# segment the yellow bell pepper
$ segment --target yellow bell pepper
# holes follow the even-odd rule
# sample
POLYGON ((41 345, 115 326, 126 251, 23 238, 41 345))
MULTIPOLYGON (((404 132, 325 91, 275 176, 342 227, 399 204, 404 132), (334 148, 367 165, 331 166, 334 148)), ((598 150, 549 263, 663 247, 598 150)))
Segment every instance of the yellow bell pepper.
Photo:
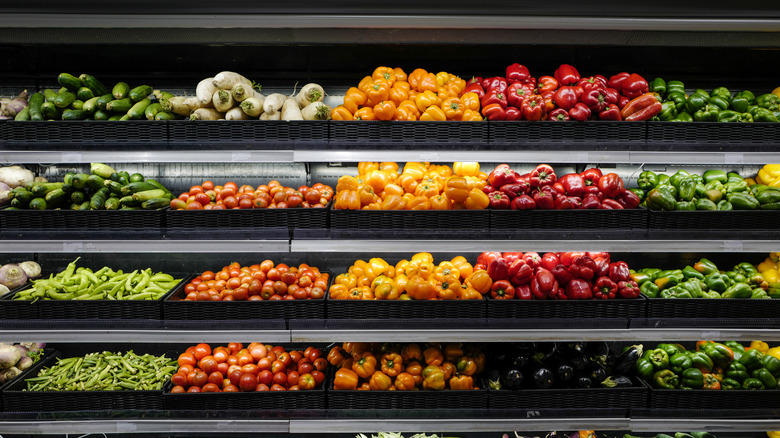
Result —
POLYGON ((749 186, 757 184, 756 180, 752 178, 744 178, 744 180, 749 186))
POLYGON ((751 341, 750 348, 759 350, 762 354, 767 354, 769 347, 767 343, 763 341, 751 341))
POLYGON ((777 263, 769 257, 767 257, 764 261, 757 265, 757 270, 761 273, 770 269, 777 269, 778 267, 777 263))
MULTIPOLYGON (((421 112, 425 112, 427 109, 433 105, 438 105, 438 96, 434 92, 430 91, 424 91, 416 96, 415 101, 417 107, 421 112)), ((443 110, 442 113, 443 116, 443 110)))
POLYGON ((770 269, 760 273, 762 276, 767 283, 776 283, 780 282, 780 271, 777 269, 770 269))
POLYGON ((776 357, 776 358, 780 359, 780 347, 773 347, 768 350, 766 354, 772 356, 776 357))
POLYGON ((476 176, 479 174, 480 166, 478 162, 453 162, 453 170, 456 175, 461 176, 476 176))
POLYGON ((778 87, 773 90, 772 89, 772 94, 774 94, 778 96, 779 98, 780 96, 780 87, 778 87))
POLYGON ((446 116, 444 112, 439 106, 431 105, 425 109, 419 120, 422 121, 445 121, 447 120, 446 116))
POLYGON ((780 438, 780 431, 767 431, 766 433, 769 438, 780 438))

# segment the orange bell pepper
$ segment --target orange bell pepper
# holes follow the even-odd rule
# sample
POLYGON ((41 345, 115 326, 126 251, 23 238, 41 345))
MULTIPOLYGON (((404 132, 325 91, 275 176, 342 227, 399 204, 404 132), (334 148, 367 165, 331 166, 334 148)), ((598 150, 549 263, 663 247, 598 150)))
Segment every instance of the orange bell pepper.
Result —
MULTIPOLYGON (((395 271, 400 273, 397 273, 394 279, 396 287, 397 288, 400 295, 404 294, 406 290, 406 285, 408 282, 408 278, 404 273, 403 275, 403 271, 395 271)), ((399 295, 399 299, 401 298, 399 295)))
POLYGON ((396 195, 388 195, 390 196, 385 196, 382 202, 382 210, 404 210, 406 206, 406 200, 402 196, 396 195))
POLYGON ((415 193, 414 191, 415 196, 420 196, 428 198, 439 195, 440 190, 438 186, 429 182, 424 182, 416 186, 415 193))
POLYGON ((356 287, 357 283, 357 278, 353 274, 349 273, 343 273, 336 276, 333 283, 346 286, 347 288, 351 288, 356 287))
POLYGON ((471 356, 477 365, 476 374, 480 374, 484 371, 486 363, 486 356, 484 353, 480 352, 475 355, 471 356))
POLYGON ((423 355, 422 350, 419 344, 415 343, 408 343, 403 346, 401 352, 402 360, 408 364, 409 363, 415 361, 423 361, 423 355))
POLYGON ((481 106, 479 97, 480 96, 473 92, 464 93, 460 98, 465 110, 478 111, 476 112, 480 112, 481 106))
MULTIPOLYGON (((384 100, 376 104, 373 108, 375 117, 379 120, 388 121, 393 119, 394 114, 396 110, 396 103, 388 99, 389 100, 384 100)), ((389 99, 389 92, 388 97, 389 99)))
POLYGON ((446 382, 443 372, 439 366, 431 367, 430 366, 423 370, 423 389, 436 390, 442 390, 446 387, 446 382), (424 371, 429 369, 429 368, 434 368, 429 372, 427 373, 424 371))
POLYGON ((425 69, 417 68, 410 73, 407 78, 407 81, 410 85, 411 89, 416 91, 420 91, 418 87, 423 77, 427 75, 428 73, 425 69))
POLYGON ((347 353, 353 355, 362 353, 370 350, 372 344, 363 342, 343 342, 342 345, 342 349, 347 353))
POLYGON ((464 110, 463 117, 462 115, 461 121, 482 121, 486 120, 484 118, 479 111, 472 110, 466 109, 468 110, 464 110))
MULTIPOLYGON (((353 120, 353 113, 344 106, 341 105, 336 107, 331 110, 331 120, 343 121, 347 120, 353 120)), ((355 107, 355 111, 357 111, 357 107, 355 107)))
POLYGON ((389 83, 391 86, 398 80, 393 69, 389 67, 380 66, 375 69, 372 74, 372 78, 376 80, 377 79, 382 79, 389 83))
POLYGON ((477 370, 477 365, 473 358, 466 356, 461 356, 457 361, 456 366, 458 373, 466 375, 471 376, 475 374, 477 370))
POLYGON ((383 283, 374 288, 374 295, 376 299, 381 300, 397 300, 400 294, 395 284, 389 283, 383 283))
POLYGON ((392 379, 381 371, 375 371, 371 376, 369 381, 369 385, 371 390, 388 390, 392 384, 392 379))
POLYGON ((438 282, 435 284, 435 288, 438 298, 445 300, 453 300, 459 297, 462 286, 460 282, 451 277, 445 280, 448 280, 444 282, 438 282))
POLYGON ((485 270, 475 270, 465 281, 467 286, 477 290, 480 294, 484 295, 488 293, 492 285, 492 279, 485 270))
POLYGON ((450 209, 451 205, 450 201, 445 195, 440 195, 430 198, 431 210, 446 210, 450 209))
POLYGON ((396 77, 396 82, 406 82, 407 80, 407 75, 402 68, 398 67, 397 67, 393 69, 393 72, 396 77))
POLYGON ((382 356, 381 363, 381 371, 387 375, 391 377, 395 377, 403 371, 403 361, 401 355, 394 353, 387 353, 382 356))
POLYGON ((450 281, 454 280, 457 281, 460 277, 460 272, 452 263, 448 261, 441 262, 434 270, 433 275, 434 279, 439 282, 450 281))
POLYGON ((434 259, 432 254, 428 252, 420 252, 412 255, 411 260, 411 262, 422 262, 433 263, 434 259))
POLYGON ((403 169, 402 174, 409 174, 418 181, 421 181, 426 172, 425 166, 420 163, 412 162, 407 162, 403 169))
POLYGON ((447 120, 461 120, 463 114, 464 108, 462 103, 460 99, 456 97, 450 97, 442 102, 441 107, 445 114, 447 120))
POLYGON ((353 115, 353 120, 372 121, 377 120, 373 112, 373 107, 362 107, 356 111, 353 115))
POLYGON ((343 368, 336 371, 334 379, 334 390, 354 390, 357 388, 358 378, 357 374, 351 370, 343 368))
POLYGON ((405 372, 401 372, 396 376, 395 380, 394 385, 397 390, 406 391, 412 390, 416 389, 416 383, 414 377, 410 374, 405 372))
POLYGON ((332 299, 346 299, 349 297, 347 296, 349 289, 347 286, 340 284, 333 284, 329 289, 329 293, 332 299))
POLYGON ((477 176, 480 170, 480 166, 478 162, 453 162, 453 173, 459 176, 477 176))
POLYGON ((465 279, 470 276, 473 272, 473 266, 467 261, 465 257, 461 256, 455 256, 450 262, 457 268, 460 273, 461 278, 465 279))
POLYGON ((466 287, 461 290, 461 296, 458 298, 465 300, 475 300, 482 299, 483 297, 481 293, 475 289, 471 287, 466 287))
POLYGON ((445 195, 450 199, 456 202, 465 202, 469 198, 468 183, 465 177, 459 176, 454 176, 447 179, 445 185, 445 195))
POLYGON ((442 71, 435 74, 436 81, 438 86, 440 87, 444 85, 449 82, 450 78, 450 74, 444 71, 442 71))
POLYGON ((328 363, 335 367, 340 368, 347 359, 347 355, 344 353, 343 349, 339 346, 335 346, 328 352, 327 359, 328 363))
POLYGON ((444 361, 440 367, 442 371, 444 374, 445 380, 450 378, 456 371, 454 364, 448 361, 444 361))
POLYGON ((419 361, 412 361, 406 364, 405 372, 413 376, 416 385, 420 385, 423 379, 422 376, 423 367, 419 361))
POLYGON ((443 352, 446 361, 451 362, 456 362, 460 357, 464 355, 464 352, 462 347, 462 343, 458 342, 451 342, 444 345, 443 352))
POLYGON ((364 184, 359 187, 358 192, 358 197, 359 195, 361 205, 365 206, 372 203, 376 201, 377 197, 374 190, 369 184, 364 184))
POLYGON ((359 300, 363 299, 363 289, 360 287, 353 287, 355 288, 348 289, 348 291, 346 295, 344 295, 343 299, 354 300, 359 300))
POLYGON ((407 210, 431 210, 431 203, 427 197, 423 196, 414 196, 411 200, 407 202, 407 210))
POLYGON ((399 106, 403 101, 408 100, 409 93, 407 89, 402 86, 394 86, 390 88, 389 96, 389 100, 399 106))
POLYGON ((345 94, 343 106, 347 109, 352 113, 356 112, 361 106, 365 105, 367 98, 366 93, 355 87, 350 87, 345 94))
POLYGON ((360 200, 358 195, 356 191, 345 190, 338 193, 334 202, 334 209, 359 210, 360 208, 360 200))
POLYGON ((464 375, 456 373, 449 378, 448 382, 451 390, 474 390, 473 380, 473 376, 464 375))
POLYGON ((436 75, 432 73, 428 73, 420 78, 420 80, 417 86, 418 91, 424 92, 427 91, 435 92, 439 89, 439 85, 437 81, 436 75))
POLYGON ((414 193, 418 185, 418 181, 412 175, 408 173, 402 173, 398 178, 396 182, 403 188, 406 193, 414 193))
POLYGON ((420 117, 419 121, 447 121, 446 116, 444 112, 441 108, 437 106, 431 105, 426 109, 420 117))
POLYGON ((464 203, 467 209, 475 210, 479 210, 487 208, 489 204, 489 200, 488 196, 482 190, 475 188, 468 191, 468 196, 464 203))
POLYGON ((395 110, 393 120, 398 121, 415 121, 418 119, 415 112, 406 107, 400 107, 395 110))
POLYGON ((347 191, 357 191, 359 187, 359 184, 356 178, 348 175, 344 175, 338 178, 336 189, 336 192, 347 191))
POLYGON ((365 378, 369 378, 376 370, 377 360, 373 353, 367 351, 357 354, 353 354, 354 362, 351 369, 360 377, 365 378))
POLYGON ((422 92, 415 97, 415 103, 417 108, 420 112, 424 112, 430 107, 434 105, 438 105, 438 96, 434 93, 429 90, 428 91, 422 92))
POLYGON ((397 184, 391 183, 386 184, 381 192, 382 197, 393 196, 391 195, 402 196, 405 194, 405 190, 397 184))
POLYGON ((375 193, 379 193, 383 192, 390 181, 390 177, 388 173, 383 171, 375 170, 370 170, 366 175, 365 183, 371 187, 375 193))
POLYGON ((428 300, 435 297, 435 291, 432 284, 418 275, 409 276, 405 286, 407 295, 411 298, 417 300, 428 300))
POLYGON ((380 170, 379 169, 379 163, 377 162, 359 162, 358 165, 358 174, 361 175, 365 175, 372 171, 380 170))
POLYGON ((394 267, 390 265, 382 258, 374 257, 369 260, 366 267, 366 275, 372 279, 372 285, 376 284, 377 285, 383 282, 392 282, 392 278, 395 273, 394 267), (382 276, 385 278, 378 278, 382 276))
POLYGON ((373 83, 375 79, 370 76, 366 76, 362 78, 358 84, 357 88, 364 93, 368 94, 368 89, 373 83))
POLYGON ((379 170, 385 171, 386 172, 397 173, 399 169, 399 166, 397 162, 382 162, 380 163, 379 164, 379 170))
POLYGON ((368 88, 366 92, 367 98, 366 106, 373 106, 380 102, 388 99, 389 95, 390 88, 390 84, 383 79, 375 79, 372 83, 368 88))
POLYGON ((438 366, 442 364, 444 360, 443 353, 441 349, 438 345, 431 345, 423 351, 423 355, 426 365, 431 365, 438 366))

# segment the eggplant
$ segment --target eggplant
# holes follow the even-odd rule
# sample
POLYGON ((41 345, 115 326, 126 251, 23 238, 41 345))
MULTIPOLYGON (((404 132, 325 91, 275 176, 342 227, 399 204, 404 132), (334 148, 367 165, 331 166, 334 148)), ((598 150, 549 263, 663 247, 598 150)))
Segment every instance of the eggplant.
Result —
POLYGON ((590 378, 585 376, 580 376, 582 377, 578 377, 575 381, 575 387, 580 388, 591 388, 593 387, 593 383, 591 379, 590 378))
POLYGON ((569 364, 565 363, 560 363, 555 370, 555 376, 558 381, 563 382, 567 382, 574 378, 575 371, 573 367, 569 364))
POLYGON ((531 356, 530 352, 518 352, 512 356, 508 357, 508 361, 506 363, 506 367, 514 369, 521 369, 525 368, 529 361, 531 356))
POLYGON ((517 390, 522 388, 524 380, 524 377, 521 371, 517 369, 508 369, 503 373, 501 381, 506 389, 517 390))
POLYGON ((601 382, 607 378, 607 373, 605 368, 598 363, 594 362, 589 365, 586 371, 588 372, 587 376, 594 382, 601 382))
POLYGON ((622 375, 612 375, 601 382, 602 386, 607 388, 622 387, 632 387, 633 383, 630 378, 622 375))
POLYGON ((587 368, 590 362, 588 358, 584 352, 575 350, 569 350, 562 355, 563 360, 570 364, 574 369, 579 371, 587 368))
POLYGON ((558 348, 558 344, 554 342, 548 342, 546 343, 533 343, 534 351, 531 357, 533 361, 539 364, 544 364, 557 352, 558 348))
POLYGON ((588 342, 586 348, 586 354, 590 360, 598 363, 605 367, 607 360, 607 356, 609 355, 610 351, 609 345, 604 341, 594 341, 592 342, 588 342))
POLYGON ((496 390, 500 390, 502 388, 501 381, 501 373, 496 369, 492 368, 485 371, 484 377, 486 380, 490 389, 496 390))
POLYGON ((568 352, 572 351, 576 351, 581 353, 585 353, 585 350, 586 346, 584 342, 569 342, 564 344, 563 343, 563 348, 559 348, 562 350, 568 352))
POLYGON ((612 367, 613 372, 617 374, 626 374, 632 372, 635 368, 637 362, 641 357, 643 353, 643 346, 641 345, 633 345, 616 357, 614 365, 612 367))
POLYGON ((552 387, 555 383, 555 376, 553 372, 549 369, 544 367, 540 367, 535 370, 532 374, 532 382, 535 388, 540 389, 547 389, 552 387))

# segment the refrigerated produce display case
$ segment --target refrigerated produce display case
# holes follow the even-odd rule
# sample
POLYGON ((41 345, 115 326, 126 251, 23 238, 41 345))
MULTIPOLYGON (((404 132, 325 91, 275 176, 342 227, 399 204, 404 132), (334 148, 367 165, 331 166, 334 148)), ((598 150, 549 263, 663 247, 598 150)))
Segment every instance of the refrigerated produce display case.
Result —
MULTIPOLYGON (((181 300, 197 287, 196 276, 231 265, 250 266, 267 259, 293 266, 305 263, 330 274, 329 286, 357 260, 384 259, 391 267, 417 253, 431 253, 437 262, 463 256, 473 265, 482 252, 605 252, 635 268, 680 269, 706 258, 719 267, 759 263, 780 248, 778 210, 700 212, 637 210, 525 211, 468 210, 407 212, 337 210, 328 202, 327 208, 229 212, 0 210, 0 264, 36 260, 46 276, 58 273, 79 257, 79 266, 168 273, 181 282, 147 306, 124 306, 103 302, 20 304, 11 293, 0 298, 0 341, 45 343, 54 351, 41 362, 102 351, 165 354, 174 359, 192 345, 259 342, 294 349, 316 346, 325 354, 344 343, 372 343, 376 346, 470 344, 500 356, 520 345, 606 343, 613 357, 638 344, 655 352, 661 343, 678 343, 693 351, 705 340, 780 344, 780 320, 775 300, 669 300, 641 295, 635 300, 536 301, 483 299, 450 301, 342 301, 325 296, 301 302, 196 303, 181 300)), ((628 72, 684 82, 686 93, 720 87, 766 94, 779 86, 780 8, 770 2, 751 1, 733 5, 562 1, 551 5, 503 2, 424 4, 402 1, 391 5, 299 2, 288 4, 177 2, 72 2, 68 6, 36 1, 0 6, 0 96, 59 87, 56 75, 90 73, 108 85, 122 81, 191 96, 198 82, 221 71, 236 71, 262 85, 263 93, 292 94, 311 81, 323 85, 329 106, 342 104, 346 91, 379 66, 449 72, 462 78, 500 76, 515 62, 527 66, 532 76, 551 75, 562 64, 573 64, 584 76, 628 72)), ((753 177, 766 163, 780 163, 780 123, 673 122, 669 121, 468 122, 268 121, 0 121, 0 162, 23 166, 56 182, 69 173, 88 173, 95 162, 157 180, 177 195, 206 180, 258 185, 274 180, 291 187, 324 183, 336 189, 341 175, 357 175, 359 162, 479 162, 485 173, 505 162, 522 174, 548 162, 561 175, 596 167, 618 175, 633 188, 644 170, 672 175, 680 168, 699 175, 711 168, 753 177)), ((88 392, 25 391, 21 379, 1 387, 0 435, 112 434, 191 436, 261 433, 283 436, 326 434, 343 437, 392 431, 482 438, 502 434, 543 437, 553 430, 567 430, 566 436, 644 436, 704 429, 720 438, 759 437, 780 428, 780 389, 724 391, 658 389, 648 377, 623 388, 497 389, 481 374, 471 381, 474 391, 392 391, 375 381, 370 392, 334 389, 336 369, 329 369, 314 391, 225 394, 177 394, 159 367, 155 377, 166 381, 162 391, 104 391, 91 397, 88 392)), ((21 378, 38 375, 39 363, 21 378)))

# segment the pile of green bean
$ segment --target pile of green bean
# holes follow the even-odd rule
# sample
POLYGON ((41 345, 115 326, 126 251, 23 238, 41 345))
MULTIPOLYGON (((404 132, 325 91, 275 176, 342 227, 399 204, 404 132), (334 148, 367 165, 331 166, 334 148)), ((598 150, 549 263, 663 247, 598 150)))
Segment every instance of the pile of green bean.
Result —
POLYGON ((177 369, 177 362, 167 357, 148 354, 140 356, 131 351, 122 354, 105 351, 86 354, 84 357, 58 358, 55 365, 41 369, 36 377, 26 379, 27 391, 105 391, 128 390, 160 390, 177 369))
POLYGON ((94 273, 91 269, 82 267, 76 268, 77 258, 64 271, 46 278, 32 281, 33 287, 19 292, 14 296, 14 300, 158 300, 175 286, 182 279, 174 279, 171 275, 159 272, 154 274, 149 267, 144 270, 125 273, 121 270, 115 271, 108 267, 104 267, 94 273))

